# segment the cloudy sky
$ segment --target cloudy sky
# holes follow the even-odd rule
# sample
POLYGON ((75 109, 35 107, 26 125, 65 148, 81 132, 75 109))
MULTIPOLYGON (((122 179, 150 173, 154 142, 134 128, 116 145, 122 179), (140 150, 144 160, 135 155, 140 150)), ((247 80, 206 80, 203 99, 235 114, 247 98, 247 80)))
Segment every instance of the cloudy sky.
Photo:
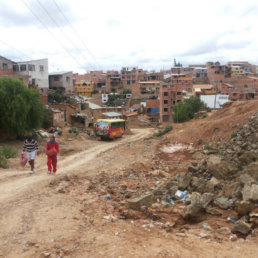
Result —
POLYGON ((119 69, 123 66, 136 66, 146 69, 169 69, 173 64, 174 57, 184 65, 193 64, 200 64, 210 61, 219 61, 223 63, 239 60, 248 61, 254 64, 258 64, 258 0, 218 0, 214 1, 202 0, 186 0, 182 1, 174 0, 132 0, 128 1, 120 0, 0 0, 0 55, 16 61, 45 58, 49 58, 49 71, 71 70, 82 73, 91 70, 98 70, 119 69))

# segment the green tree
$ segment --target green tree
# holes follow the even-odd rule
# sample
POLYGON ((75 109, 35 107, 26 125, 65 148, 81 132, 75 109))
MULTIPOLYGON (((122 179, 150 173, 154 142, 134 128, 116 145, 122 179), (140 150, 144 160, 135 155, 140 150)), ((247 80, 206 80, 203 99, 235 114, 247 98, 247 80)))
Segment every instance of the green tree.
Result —
POLYGON ((185 99, 174 106, 174 109, 173 120, 175 123, 179 123, 183 122, 188 121, 194 118, 194 114, 200 110, 208 110, 208 106, 197 97, 190 97, 189 99, 185 99))
POLYGON ((0 128, 3 132, 8 133, 12 135, 18 136, 30 131, 33 129, 36 129, 40 127, 42 120, 43 110, 43 106, 40 102, 40 96, 37 90, 25 87, 22 81, 9 78, 0 78, 0 128))
POLYGON ((47 129, 51 127, 52 125, 52 114, 51 110, 46 108, 45 106, 43 109, 42 127, 45 129, 47 129))

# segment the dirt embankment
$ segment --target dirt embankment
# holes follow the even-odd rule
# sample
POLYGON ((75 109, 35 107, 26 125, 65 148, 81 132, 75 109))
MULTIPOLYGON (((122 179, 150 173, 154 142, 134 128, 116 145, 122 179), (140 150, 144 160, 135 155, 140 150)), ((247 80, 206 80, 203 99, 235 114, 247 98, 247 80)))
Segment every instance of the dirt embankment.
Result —
POLYGON ((218 140, 226 141, 230 139, 232 133, 236 130, 238 126, 247 123, 249 117, 253 114, 258 111, 258 100, 251 101, 234 102, 226 104, 224 108, 212 112, 207 118, 203 119, 193 120, 186 123, 180 124, 173 124, 173 130, 165 137, 165 141, 185 143, 191 143, 198 144, 198 140, 201 139, 205 143, 210 143, 220 141, 218 140))

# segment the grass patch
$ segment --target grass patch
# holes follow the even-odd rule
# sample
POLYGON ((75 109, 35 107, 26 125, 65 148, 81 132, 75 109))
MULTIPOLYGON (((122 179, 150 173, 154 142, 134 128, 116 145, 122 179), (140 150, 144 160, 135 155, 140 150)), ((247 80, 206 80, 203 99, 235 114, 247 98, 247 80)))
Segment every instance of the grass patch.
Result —
POLYGON ((167 133, 173 129, 172 125, 168 124, 170 125, 167 125, 162 131, 161 129, 156 133, 154 133, 155 138, 156 137, 159 137, 167 133))
POLYGON ((13 158, 17 157, 18 153, 18 152, 15 148, 8 146, 0 146, 0 167, 5 169, 8 168, 7 159, 13 158))

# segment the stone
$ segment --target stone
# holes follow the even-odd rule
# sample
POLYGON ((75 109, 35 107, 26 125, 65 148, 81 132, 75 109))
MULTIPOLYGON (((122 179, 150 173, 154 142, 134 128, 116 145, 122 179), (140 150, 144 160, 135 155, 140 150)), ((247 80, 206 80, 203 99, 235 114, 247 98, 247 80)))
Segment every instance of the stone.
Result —
POLYGON ((188 168, 188 172, 197 172, 198 171, 198 167, 193 165, 190 165, 188 168))
POLYGON ((241 193, 242 187, 240 183, 238 182, 232 182, 234 183, 229 183, 225 185, 224 184, 223 191, 223 195, 230 198, 239 198, 241 197, 241 193))
POLYGON ((236 203, 236 210, 239 215, 242 216, 249 214, 249 212, 253 210, 255 207, 253 206, 256 206, 252 203, 248 201, 239 201, 237 202, 236 203))
POLYGON ((255 154, 250 151, 247 151, 239 157, 239 161, 240 161, 242 165, 247 165, 253 161, 257 160, 256 159, 256 158, 255 154))
POLYGON ((201 232, 199 236, 201 237, 199 238, 208 238, 209 237, 208 234, 207 234, 203 232, 201 232))
POLYGON ((242 188, 242 192, 243 200, 245 201, 249 201, 251 197, 251 186, 247 184, 245 184, 243 190, 242 188))
POLYGON ((220 184, 220 182, 217 178, 213 177, 208 181, 207 185, 206 183, 205 191, 212 193, 214 193, 216 186, 217 188, 220 184))
POLYGON ((191 173, 189 173, 183 172, 179 174, 178 179, 178 185, 179 189, 184 190, 188 187, 191 181, 192 175, 191 173))
POLYGON ((217 232, 224 235, 230 235, 231 234, 231 230, 227 227, 222 227, 218 229, 217 228, 217 232))
POLYGON ((251 230, 251 225, 241 220, 238 220, 238 221, 234 223, 233 230, 233 232, 237 232, 242 234, 246 234, 245 235, 249 233, 251 230))
POLYGON ((215 196, 211 193, 205 193, 201 196, 201 200, 200 201, 203 208, 205 208, 213 201, 214 197, 215 196))
POLYGON ((192 217, 196 217, 202 212, 203 208, 201 202, 201 194, 196 192, 193 192, 191 198, 191 204, 186 207, 184 217, 187 219, 192 217))
POLYGON ((222 161, 222 162, 218 164, 210 165, 208 168, 209 173, 213 175, 215 178, 220 179, 229 179, 235 176, 238 170, 238 168, 236 164, 235 163, 231 163, 227 161, 222 161))
POLYGON ((221 216, 222 214, 220 211, 215 208, 211 207, 207 207, 205 210, 205 212, 212 215, 221 216))
POLYGON ((58 192, 61 193, 65 193, 66 191, 64 190, 66 189, 62 187, 58 189, 58 192))
POLYGON ((222 196, 220 197, 216 199, 215 198, 214 204, 218 206, 223 209, 227 209, 231 207, 232 206, 232 202, 226 197, 224 196, 222 196))
POLYGON ((255 201, 257 201, 258 199, 258 185, 256 184, 252 184, 251 187, 250 200, 255 201))
POLYGON ((247 184, 251 185, 251 184, 255 183, 255 181, 250 175, 246 174, 241 174, 239 178, 241 184, 242 183, 243 185, 247 184))
POLYGON ((134 210, 138 210, 139 211, 141 210, 141 206, 143 206, 150 207, 155 200, 155 198, 153 194, 145 194, 145 195, 138 197, 137 197, 133 199, 128 201, 129 207, 130 208, 134 210))

